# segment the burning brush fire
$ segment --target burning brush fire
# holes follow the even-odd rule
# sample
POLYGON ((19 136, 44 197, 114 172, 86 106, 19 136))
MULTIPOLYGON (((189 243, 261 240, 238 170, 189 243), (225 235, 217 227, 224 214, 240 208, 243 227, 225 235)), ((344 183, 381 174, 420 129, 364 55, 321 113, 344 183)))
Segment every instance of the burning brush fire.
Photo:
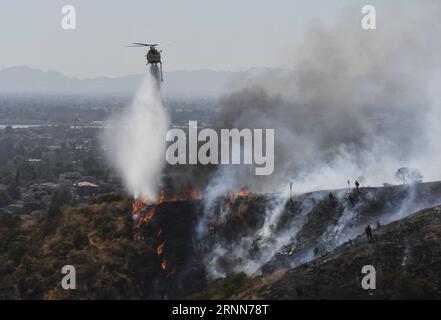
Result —
MULTIPOLYGON (((183 192, 182 196, 167 197, 166 193, 162 190, 159 197, 155 202, 151 202, 146 198, 140 198, 133 204, 132 213, 131 213, 133 218, 136 223, 135 229, 138 230, 144 225, 146 225, 152 220, 156 213, 155 207, 167 201, 176 202, 176 201, 195 200, 202 200, 203 196, 199 190, 193 189, 188 189, 183 192), (141 216, 144 211, 146 212, 142 218, 141 216)), ((157 235, 159 236, 162 231, 158 229, 157 235)))
MULTIPOLYGON (((144 237, 147 233, 155 239, 156 245, 156 254, 160 261, 159 265, 160 269, 164 272, 167 277, 174 274, 176 271, 176 267, 170 254, 167 250, 167 245, 165 235, 162 227, 155 218, 158 213, 158 206, 165 202, 174 202, 192 200, 203 200, 203 195, 199 190, 193 189, 187 189, 179 195, 170 196, 163 190, 156 201, 152 202, 145 198, 140 198, 134 202, 131 215, 132 214, 134 225, 135 236, 137 239, 144 240, 144 237)), ((223 212, 226 213, 230 211, 237 200, 246 198, 251 194, 245 187, 236 192, 229 192, 225 197, 221 206, 223 208, 223 212)))
POLYGON ((250 193, 247 188, 242 188, 239 192, 235 193, 231 192, 227 194, 226 200, 223 207, 224 211, 228 211, 238 198, 243 198, 248 197, 250 193))
MULTIPOLYGON (((161 192, 157 201, 151 202, 145 198, 140 198, 134 202, 131 214, 134 221, 134 229, 137 236, 143 228, 150 224, 150 223, 157 213, 157 206, 165 202, 173 202, 189 200, 202 200, 204 195, 198 190, 192 189, 188 189, 183 192, 181 196, 176 196, 168 197, 163 189, 161 192)), ((157 229, 153 232, 159 244, 156 249, 156 255, 162 259, 160 265, 161 269, 169 275, 174 274, 176 270, 175 267, 170 268, 170 264, 165 257, 165 243, 162 239, 163 233, 161 228, 154 226, 157 229)), ((144 239, 142 235, 140 239, 144 239)))

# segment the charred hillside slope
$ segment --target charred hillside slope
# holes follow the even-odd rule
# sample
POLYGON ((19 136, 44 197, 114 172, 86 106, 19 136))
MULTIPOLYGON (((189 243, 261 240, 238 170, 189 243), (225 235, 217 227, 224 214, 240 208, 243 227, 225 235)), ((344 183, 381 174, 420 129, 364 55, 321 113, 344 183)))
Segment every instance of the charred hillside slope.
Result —
POLYGON ((368 224, 375 228, 403 218, 419 210, 441 204, 441 182, 425 183, 384 187, 319 191, 295 196, 291 199, 275 194, 262 196, 254 195, 236 199, 221 219, 211 213, 212 223, 205 224, 212 232, 208 233, 203 242, 207 247, 203 253, 208 275, 213 279, 225 276, 231 273, 244 272, 250 276, 273 273, 282 268, 291 268, 319 257, 362 234, 368 224), (241 225, 241 232, 231 232, 241 225), (254 223, 243 223, 250 220, 254 223))
POLYGON ((313 261, 304 264, 292 269, 283 269, 273 274, 258 277, 245 281, 243 285, 229 296, 221 298, 246 299, 441 299, 441 205, 433 208, 423 210, 374 231, 374 241, 370 244, 363 234, 352 241, 352 245, 347 243, 313 261), (361 280, 364 275, 360 272, 365 264, 375 266, 377 275, 376 290, 363 290, 361 286, 361 280))

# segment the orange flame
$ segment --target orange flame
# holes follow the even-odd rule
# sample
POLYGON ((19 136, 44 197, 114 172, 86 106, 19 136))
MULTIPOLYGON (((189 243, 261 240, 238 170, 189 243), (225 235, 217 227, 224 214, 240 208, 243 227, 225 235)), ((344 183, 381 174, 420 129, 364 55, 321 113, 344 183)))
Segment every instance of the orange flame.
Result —
POLYGON ((153 204, 157 205, 162 203, 166 201, 166 195, 164 190, 161 190, 160 194, 157 201, 153 204))
POLYGON ((138 214, 143 211, 148 201, 146 198, 139 198, 138 200, 133 203, 132 208, 132 215, 138 214))
POLYGON ((138 221, 136 228, 137 229, 139 230, 141 227, 141 226, 145 225, 152 220, 156 212, 155 208, 153 207, 151 207, 146 215, 138 221))
POLYGON ((223 211, 228 211, 238 198, 244 198, 249 196, 251 194, 250 193, 247 188, 244 187, 243 189, 242 187, 238 193, 229 192, 226 197, 223 208, 225 210, 223 211))
POLYGON ((239 197, 248 197, 250 193, 247 188, 244 187, 243 189, 242 187, 238 194, 239 197))
POLYGON ((161 262, 161 266, 162 270, 167 271, 167 266, 168 266, 167 264, 167 260, 165 259, 161 262))
POLYGON ((164 243, 162 243, 158 245, 157 250, 157 255, 159 256, 163 254, 164 248, 164 243))
POLYGON ((135 202, 132 207, 132 214, 133 216, 139 214, 145 210, 147 209, 148 210, 144 217, 139 220, 136 226, 137 231, 140 227, 146 224, 153 219, 154 215, 155 215, 156 211, 154 206, 162 203, 166 201, 166 196, 164 191, 162 190, 159 195, 158 200, 152 203, 149 202, 147 198, 143 197, 140 198, 136 201, 135 202))
MULTIPOLYGON (((163 203, 167 201, 198 200, 203 200, 203 194, 198 189, 189 188, 184 190, 181 195, 175 195, 172 197, 167 196, 166 192, 162 189, 158 198, 155 202, 151 202, 146 198, 140 198, 133 203, 132 210, 132 215, 136 217, 137 221, 135 229, 138 232, 141 228, 141 227, 149 223, 155 216, 157 212, 156 210, 156 206, 163 203)), ((170 272, 168 269, 170 268, 168 261, 164 258, 160 264, 161 269, 167 273, 167 276, 175 274, 176 270, 174 265, 170 272)), ((156 254, 163 257, 165 244, 162 242, 156 247, 156 254)), ((157 239, 162 235, 162 229, 157 228, 154 232, 157 239)), ((143 235, 141 239, 144 239, 143 235)))

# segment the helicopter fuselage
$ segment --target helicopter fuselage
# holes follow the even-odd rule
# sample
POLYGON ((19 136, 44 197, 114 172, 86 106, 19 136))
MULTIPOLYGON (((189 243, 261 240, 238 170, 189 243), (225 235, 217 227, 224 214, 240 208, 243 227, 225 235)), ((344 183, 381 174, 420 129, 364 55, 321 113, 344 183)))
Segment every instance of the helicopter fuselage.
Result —
POLYGON ((155 49, 150 49, 146 56, 148 65, 149 64, 153 64, 162 63, 161 60, 161 55, 160 51, 159 51, 155 49))

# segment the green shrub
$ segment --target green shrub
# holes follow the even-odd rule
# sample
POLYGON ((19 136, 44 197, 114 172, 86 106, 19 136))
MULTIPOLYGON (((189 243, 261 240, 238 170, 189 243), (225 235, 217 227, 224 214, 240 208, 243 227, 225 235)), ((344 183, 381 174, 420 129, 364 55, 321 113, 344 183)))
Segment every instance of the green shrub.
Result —
POLYGON ((93 200, 93 204, 111 203, 114 202, 122 201, 123 199, 123 197, 122 196, 117 194, 110 193, 108 194, 104 194, 100 195, 95 199, 93 200))
POLYGON ((230 296, 243 285, 244 281, 247 279, 247 275, 243 272, 240 273, 232 273, 228 275, 224 278, 217 281, 209 288, 201 292, 195 293, 189 296, 188 295, 188 299, 195 300, 218 299, 224 299, 230 296))

